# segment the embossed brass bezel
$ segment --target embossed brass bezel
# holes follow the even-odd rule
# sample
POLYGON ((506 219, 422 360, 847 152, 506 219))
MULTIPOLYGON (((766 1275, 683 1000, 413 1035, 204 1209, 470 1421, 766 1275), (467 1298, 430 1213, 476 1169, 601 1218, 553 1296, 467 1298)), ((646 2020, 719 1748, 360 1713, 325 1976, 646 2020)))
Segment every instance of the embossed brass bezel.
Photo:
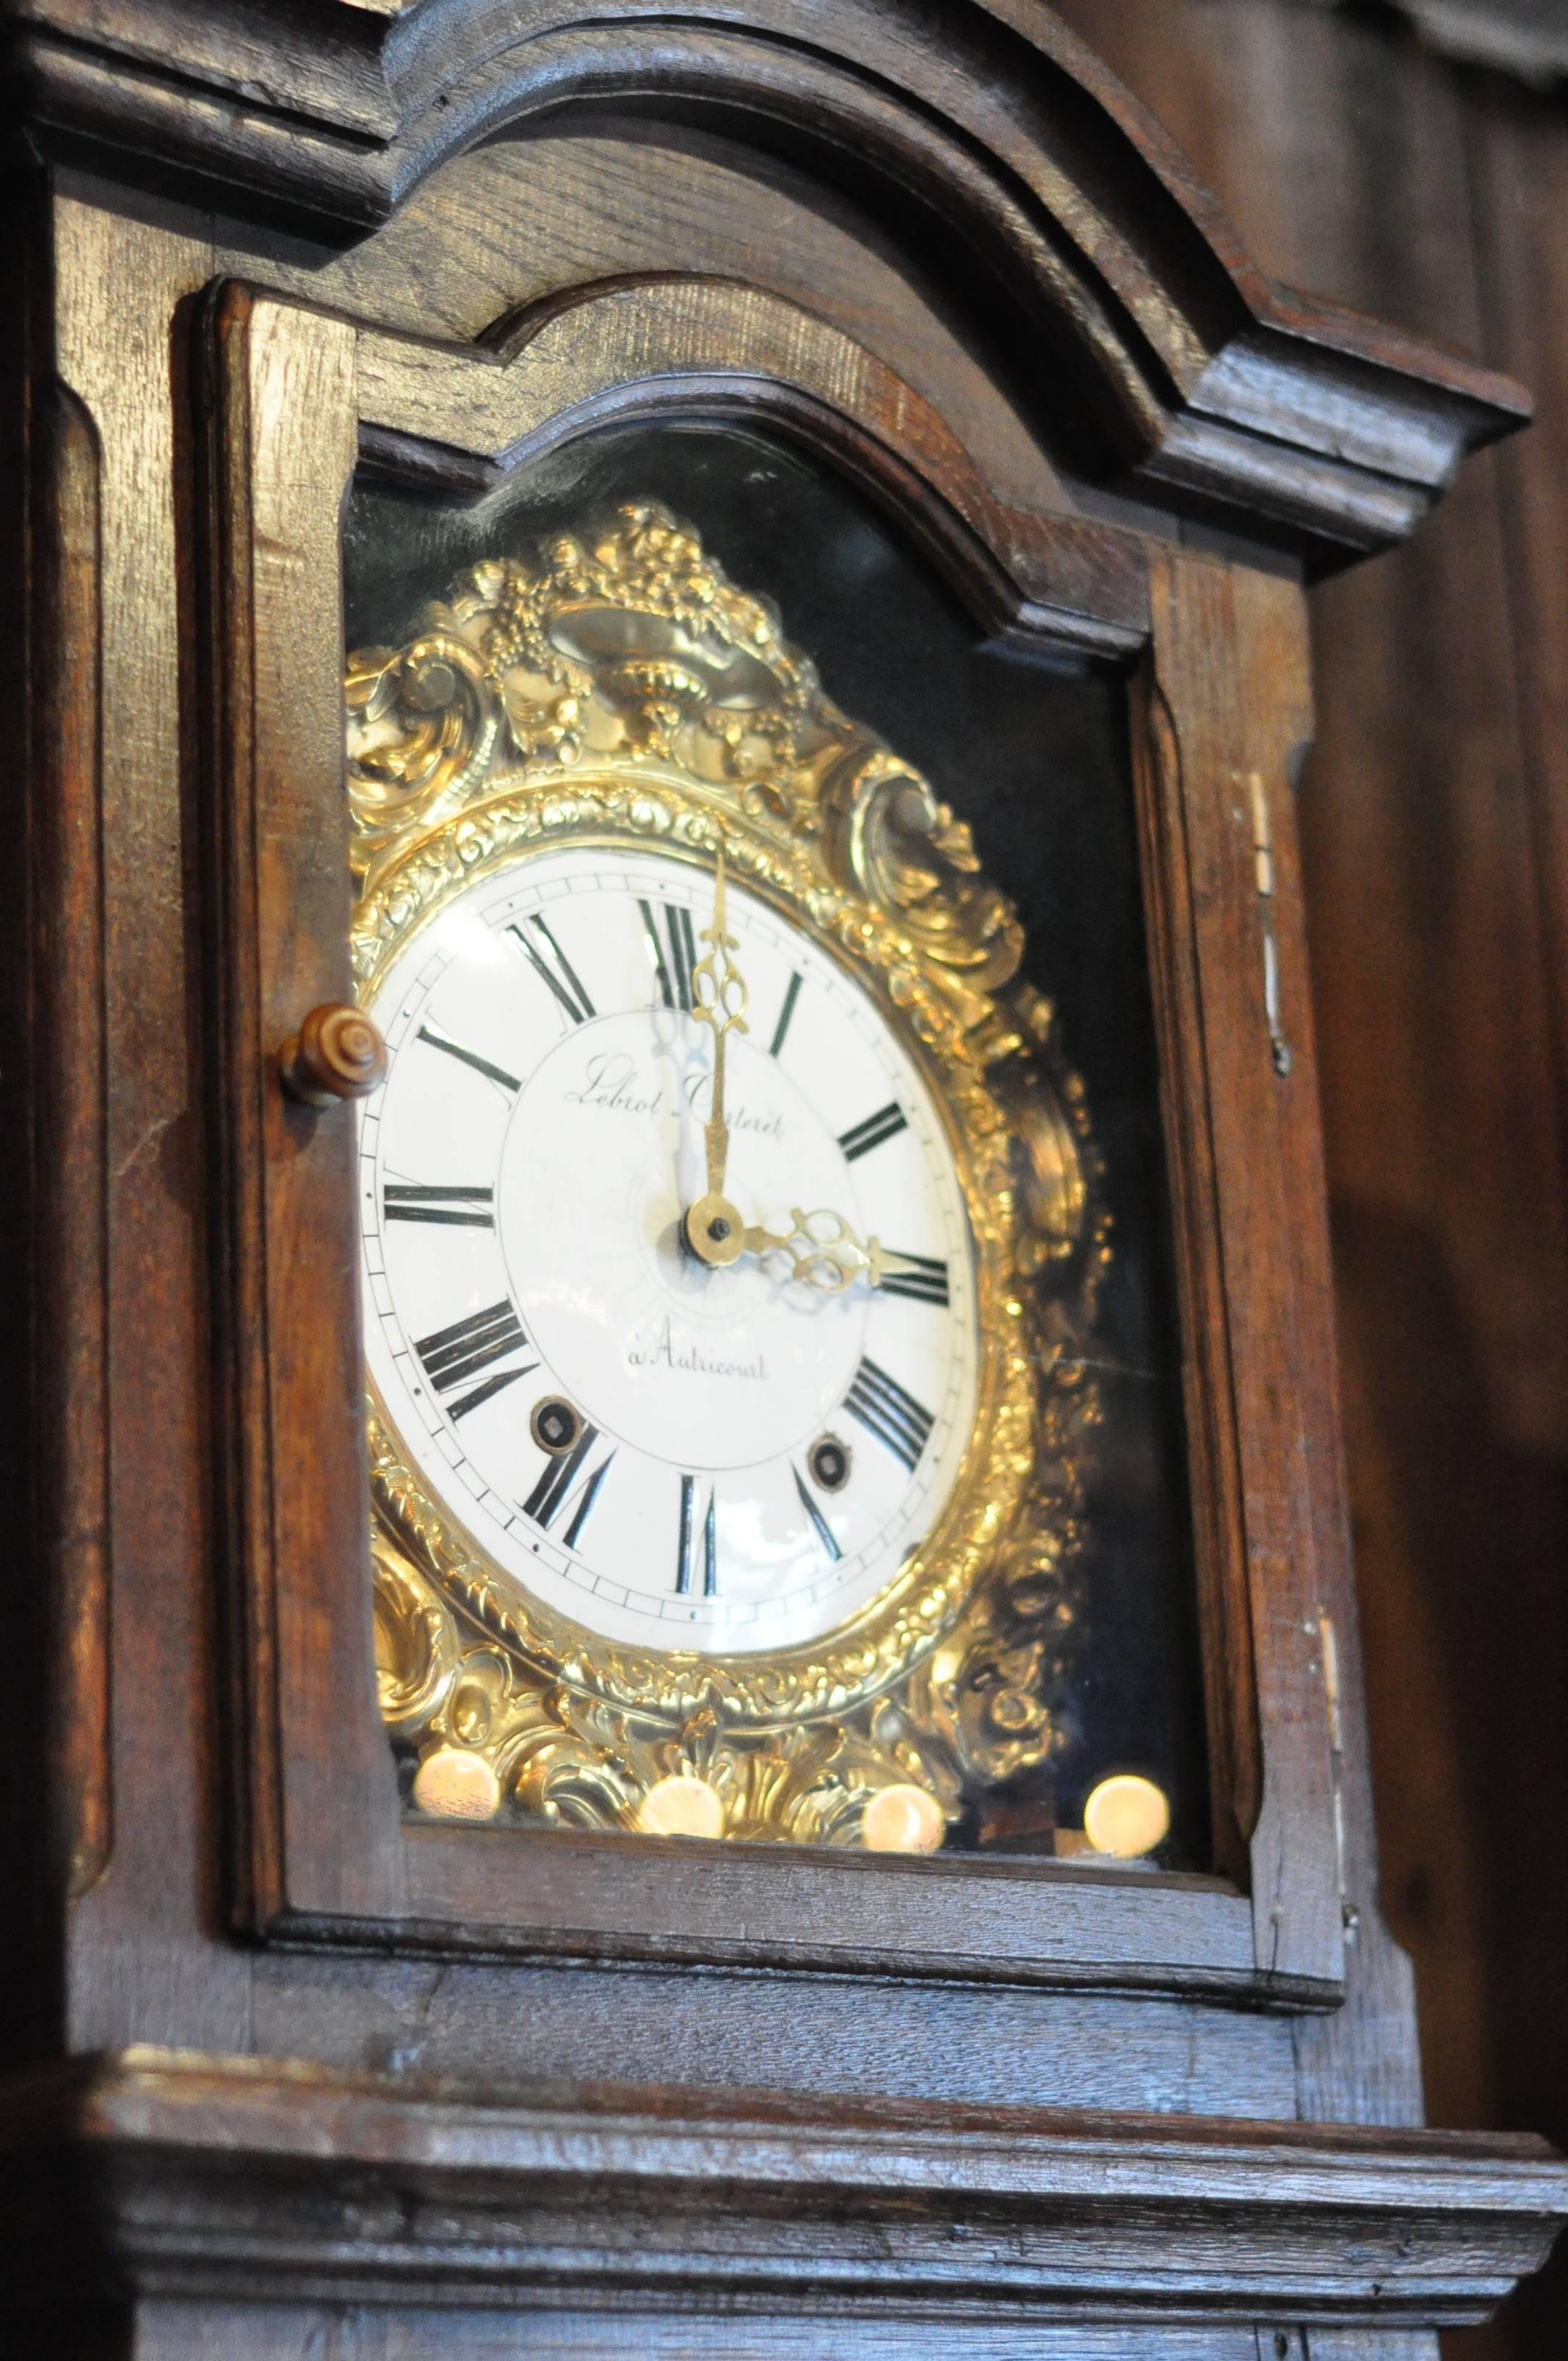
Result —
POLYGON ((409 645, 351 657, 346 686, 357 886, 352 946, 358 994, 367 1005, 411 937, 480 877, 567 844, 634 849, 704 864, 723 842, 731 875, 814 937, 872 995, 927 1078, 947 1126, 974 1242, 981 1360, 975 1428, 936 1529, 907 1568, 841 1629, 805 1647, 729 1656, 616 1644, 547 1609, 496 1565, 421 1485, 375 1396, 368 1417, 381 1699, 394 1740, 422 1757, 448 1745, 478 1749, 525 1819, 634 1828, 646 1793, 669 1777, 705 1778, 723 1798, 725 1835, 854 1843, 871 1795, 911 1781, 937 1795, 944 1814, 1047 1757, 1075 1627, 1085 1449, 1099 1407, 1083 1353, 1108 1235, 1080 1086, 1057 1057, 1050 1007, 1017 978, 1024 941, 1010 904, 981 878, 968 835, 915 771, 833 708, 765 605, 731 587, 690 531, 650 506, 620 511, 594 535, 558 537, 532 564, 493 560, 474 569, 409 645))

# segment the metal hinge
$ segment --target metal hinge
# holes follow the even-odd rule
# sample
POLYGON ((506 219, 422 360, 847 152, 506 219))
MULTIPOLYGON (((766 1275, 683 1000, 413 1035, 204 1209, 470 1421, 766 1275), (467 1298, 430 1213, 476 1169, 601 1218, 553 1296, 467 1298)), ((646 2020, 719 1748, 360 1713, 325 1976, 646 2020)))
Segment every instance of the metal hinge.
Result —
POLYGON ((1292 1053, 1284 1034, 1281 1016, 1278 957, 1273 911, 1275 885, 1274 859, 1267 796, 1262 775, 1255 771, 1247 778, 1252 810, 1255 874, 1262 922, 1265 1010, 1275 1071, 1282 1078, 1289 1074, 1293 1063, 1292 1053))

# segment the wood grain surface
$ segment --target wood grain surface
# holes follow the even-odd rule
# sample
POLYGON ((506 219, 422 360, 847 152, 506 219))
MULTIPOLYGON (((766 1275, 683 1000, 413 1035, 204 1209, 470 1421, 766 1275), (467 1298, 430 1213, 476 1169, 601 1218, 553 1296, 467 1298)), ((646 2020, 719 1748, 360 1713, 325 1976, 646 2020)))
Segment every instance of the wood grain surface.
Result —
MULTIPOLYGON (((1402 530, 1431 504, 1460 452, 1520 412, 1519 397, 1468 365, 1325 306, 1279 297, 1158 130, 1049 14, 1019 0, 743 0, 706 23, 565 0, 433 1, 402 21, 342 1, 35 0, 18 40, 33 135, 66 179, 40 192, 42 588, 68 642, 33 676, 57 736, 38 904, 42 1038, 73 1045, 40 1137, 76 1143, 32 1306, 60 1305, 81 1342, 66 1435, 42 1471, 95 1639, 60 1789, 82 1885, 19 2019, 118 2052, 131 2042, 317 2062, 302 2069, 82 2067, 31 2118, 10 2234, 41 2282, 85 2202, 137 2280, 134 2306, 79 2312, 48 2349, 170 2360, 217 2337, 238 2354, 489 2352, 515 2330, 455 2303, 528 2289, 531 2350, 723 2355, 886 2349, 1109 2360, 1132 2332, 1177 2361, 1432 2361, 1426 2322, 1476 2317, 1542 2249, 1563 2195, 1537 2152, 1411 2143, 1420 2114, 1409 1981, 1377 1926, 1334 1380, 1298 863, 1285 787, 1306 722, 1298 577, 1402 530), (1041 643, 1076 614, 1129 660, 1148 616, 1188 863, 1185 1160, 1207 1192, 1208 1275, 1188 1293, 1212 1334, 1201 1380, 1233 1422, 1216 1470, 1211 1694, 1231 1838, 1249 1896, 1212 1882, 849 1863, 823 1871, 805 1924, 744 1861, 507 1849, 554 1889, 544 1958, 496 1958, 490 1839, 402 1838, 370 1695, 360 1470, 310 1496, 299 1470, 346 1448, 352 1248, 340 1110, 316 1123, 269 1095, 267 1060, 311 1001, 342 995, 335 503, 354 460, 356 339, 428 340, 418 367, 499 385, 527 355, 510 331, 573 291, 629 275, 723 277, 760 291, 729 319, 886 473, 939 565, 984 549, 1041 643), (1255 773, 1271 814, 1286 1080, 1271 1063, 1249 812, 1255 773), (203 291, 225 271, 292 298, 214 314, 216 380, 192 381, 203 291), (626 2094, 497 2106, 543 2059, 626 2094), (293 1916, 308 1952, 236 1941, 233 1862, 254 1916, 293 1916), (432 2164, 430 2111, 456 2106, 469 2162, 432 2164), (223 1726, 237 1673, 248 1743, 231 1781, 223 1726), (250 1356, 251 1410, 236 1434, 229 1377, 250 1356), (411 2080, 455 2070, 474 2087, 435 2102, 411 2080), (258 1550, 295 1575, 281 1620, 258 1550), (624 2207, 623 2162, 667 2192, 624 2207), (702 2301, 677 2317, 666 2292, 695 2268, 702 2301), (279 1745, 280 1720, 310 1717, 307 1742, 279 1745)), ((1558 544, 1526 474, 1508 522, 1465 479, 1458 530, 1483 554, 1475 614, 1459 620, 1453 551, 1395 590, 1333 588, 1320 612, 1362 696, 1385 695, 1401 663, 1430 686, 1403 801, 1330 708, 1319 774, 1376 787, 1304 816, 1307 874, 1331 854, 1330 965, 1317 972, 1327 1104, 1390 1070, 1388 1120, 1443 1105, 1421 1183, 1537 1159, 1540 1102, 1510 1094, 1477 1045, 1448 1074, 1425 1052, 1431 1011, 1463 1009, 1472 968, 1492 1027, 1538 980, 1554 840, 1516 795, 1503 852, 1492 822, 1524 750, 1555 761, 1550 731, 1499 727, 1485 710, 1498 649, 1554 694, 1551 637, 1510 623, 1519 582, 1544 601, 1558 544), (1435 962, 1389 961, 1368 898, 1367 808, 1466 818, 1467 896, 1435 962), (1345 1049, 1372 975, 1398 1022, 1345 1049)), ((1380 258, 1336 169, 1280 172, 1295 53, 1187 41, 1173 69, 1232 197, 1264 187, 1270 230, 1310 219, 1357 256, 1353 298, 1462 208, 1452 101, 1424 85, 1400 114, 1405 192, 1380 258)), ((1519 1279, 1541 1232, 1490 1211, 1455 1268, 1499 1414, 1527 1431, 1550 1399, 1552 1298, 1519 1279)), ((1475 185, 1497 216, 1543 168, 1505 113, 1475 185)), ((1499 270, 1497 334, 1529 357, 1554 314, 1499 270)), ((1124 49, 1170 64, 1169 11, 1115 12, 1124 49)), ((1479 1803, 1450 1785, 1455 1836, 1485 1858, 1479 1803)), ((1209 31, 1255 19, 1267 0, 1203 0, 1209 31)), ((733 377, 734 354, 698 342, 693 373, 733 377)))
POLYGON ((645 100, 806 161, 822 184, 861 188, 883 221, 903 222, 960 265, 984 311, 1003 319, 1024 371, 1051 374, 1053 423, 1088 474, 1129 476, 1162 505, 1223 519, 1324 570, 1404 537, 1433 504, 1463 454, 1510 430, 1526 414, 1517 388, 1463 361, 1266 281, 1157 126, 1044 7, 948 0, 938 12, 901 0, 733 0, 712 16, 645 13, 642 0, 435 1, 401 27, 344 5, 256 0, 237 30, 226 10, 123 0, 85 34, 70 0, 35 0, 20 35, 33 136, 131 177, 223 192, 258 218, 354 236, 385 215, 450 156, 485 136, 526 134, 546 117, 645 100))
POLYGON ((103 856, 99 829, 99 585, 102 562, 97 452, 88 415, 63 389, 40 434, 38 681, 42 787, 31 835, 38 985, 32 1036, 36 1116, 31 1221, 50 1287, 38 1304, 39 1350, 32 1398, 38 1436, 47 1455, 40 1487, 40 1542, 54 1573, 50 1601, 58 1685, 49 1714, 52 1883, 74 1900, 104 1872, 112 1842, 109 1480, 104 1386, 108 1313, 103 856))
MULTIPOLYGON (((1300 814, 1344 1367, 1346 1420, 1387 1907, 1418 1969, 1429 2107, 1435 2121, 1513 2123, 1568 2137, 1568 2024, 1560 2002, 1568 1930, 1568 1860, 1543 1834, 1568 1816, 1568 125, 1560 100, 1445 65, 1389 26, 1259 0, 1176 0, 1146 9, 1063 0, 1064 10, 1180 138, 1268 268, 1482 353, 1533 387, 1540 421, 1518 445, 1460 478, 1449 505, 1408 549, 1314 598, 1319 740, 1303 774, 1300 814)), ((1543 2355, 1568 2343, 1568 2274, 1559 2266, 1521 2301, 1509 2342, 1461 2338, 1453 2353, 1543 2355)))
POLYGON ((706 276, 665 274, 573 291, 490 324, 484 341, 494 364, 476 366, 475 351, 362 331, 357 344, 361 453, 371 464, 404 479, 460 491, 490 489, 499 478, 598 425, 660 415, 758 415, 762 403, 809 447, 839 459, 933 551, 993 635, 1113 657, 1135 653, 1148 634, 1147 587, 1142 544, 1115 527, 1012 505, 988 482, 943 416, 854 338, 762 290, 706 276))
POLYGON ((213 1080, 228 1202, 215 1233, 227 1300, 219 1306, 219 1338, 232 1408, 223 1452, 243 1702, 236 1788, 241 1808, 237 1911, 245 1923, 266 1923, 291 1907, 291 1870, 305 1859, 318 1869, 309 1893, 347 1915, 383 1908, 400 1888, 395 1793, 384 1748, 377 1747, 357 1270, 357 1156, 352 1108, 304 1109, 282 1089, 279 1055, 312 1007, 350 1001, 348 823, 342 786, 340 511, 356 454, 355 336, 334 319, 223 289, 209 308, 211 539, 204 573, 212 626, 208 675, 214 692, 213 1080))
POLYGON ((453 2301, 552 2310, 572 2301, 687 2316, 715 2303, 782 2321, 941 2322, 957 2354, 985 2352, 998 2326, 1036 2317, 1153 2330, 1245 2289, 1245 2312, 1301 2325, 1417 2327, 1477 2317, 1544 2252, 1568 2207, 1568 2163, 1527 2139, 911 2105, 821 2107, 764 2094, 552 2083, 475 2089, 141 2049, 13 2080, 0 2150, 8 2277, 44 2297, 68 2269, 77 2290, 370 2301, 453 2301))
MULTIPOLYGON (((203 2042, 223 2048, 243 2038, 243 1963, 198 1941, 196 1929, 213 1927, 222 1869, 215 1834, 222 1800, 211 1557, 205 1126, 200 1077, 200 930, 193 804, 197 763, 190 324, 181 309, 210 273, 209 249, 198 235, 67 203, 51 219, 55 369, 90 423, 98 463, 98 785, 84 819, 102 843, 104 1028, 108 1048, 99 1112, 108 1199, 104 1213, 108 1301, 98 1447, 106 1455, 113 1557, 110 1601, 114 1851, 109 1870, 71 1914, 62 2005, 68 2040, 79 2038, 95 1992, 113 1992, 115 2006, 168 2025, 203 2021, 203 2042), (126 309, 111 325, 104 310, 109 288, 126 309)), ((92 1227, 61 1244, 70 1256, 93 1253, 92 1227)))

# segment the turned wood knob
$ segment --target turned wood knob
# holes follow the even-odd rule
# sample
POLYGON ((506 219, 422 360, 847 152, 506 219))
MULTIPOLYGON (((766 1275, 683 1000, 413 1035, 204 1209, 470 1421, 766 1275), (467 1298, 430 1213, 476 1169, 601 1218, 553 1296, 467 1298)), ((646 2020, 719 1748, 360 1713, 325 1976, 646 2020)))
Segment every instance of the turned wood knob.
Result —
POLYGON ((346 1005, 326 1004, 313 1009, 280 1052, 280 1076, 285 1091, 299 1103, 319 1109, 369 1094, 384 1078, 387 1065, 386 1045, 377 1027, 361 1010, 346 1005))

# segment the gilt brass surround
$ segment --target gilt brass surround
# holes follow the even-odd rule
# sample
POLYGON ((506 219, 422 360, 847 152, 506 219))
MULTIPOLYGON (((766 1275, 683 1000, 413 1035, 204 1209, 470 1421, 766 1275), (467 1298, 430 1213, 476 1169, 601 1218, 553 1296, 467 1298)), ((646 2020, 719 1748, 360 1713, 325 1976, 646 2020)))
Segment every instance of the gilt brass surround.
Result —
POLYGON ((890 1787, 923 1789, 949 1823, 970 1798, 1047 1760, 1059 1741, 1058 1708, 1081 1620, 1084 1476, 1100 1409, 1087 1346, 1110 1234, 1081 1085, 1059 1056, 1052 1005, 1020 978, 1025 939, 1010 903, 981 875, 969 834, 921 775, 832 706, 768 604, 733 588, 692 532, 652 504, 469 571, 405 646, 353 654, 345 691, 356 893, 352 950, 363 1002, 411 936, 477 877, 565 843, 639 847, 707 866, 722 843, 731 874, 827 947, 874 997, 924 1069, 946 1119, 975 1245, 981 1352, 976 1429, 938 1526, 897 1579, 840 1631, 801 1649, 742 1657, 642 1650, 606 1641, 545 1609, 497 1567, 422 1488, 378 1399, 368 1401, 378 1669, 383 1714, 396 1745, 422 1763, 451 1749, 482 1756, 506 1813, 532 1823, 631 1831, 652 1790, 673 1779, 701 1778, 720 1798, 726 1837, 859 1845, 869 1803, 890 1787))

